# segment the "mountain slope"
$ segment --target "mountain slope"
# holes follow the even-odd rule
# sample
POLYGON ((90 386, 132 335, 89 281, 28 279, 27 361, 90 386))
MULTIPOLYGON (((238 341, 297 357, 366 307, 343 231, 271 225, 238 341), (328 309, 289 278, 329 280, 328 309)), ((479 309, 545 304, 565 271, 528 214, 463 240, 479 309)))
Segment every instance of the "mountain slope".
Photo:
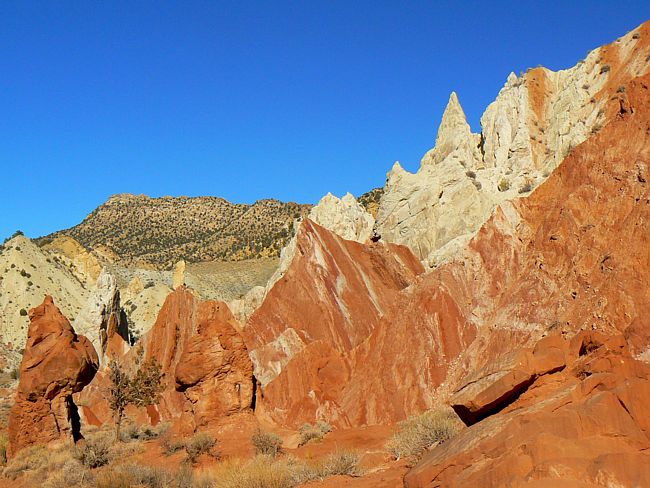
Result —
POLYGON ((57 257, 45 253, 35 244, 26 237, 19 235, 6 242, 0 254, 0 342, 4 344, 11 342, 15 348, 21 348, 26 343, 29 320, 27 312, 41 303, 45 295, 54 295, 57 299, 57 305, 67 317, 75 318, 89 293, 73 273, 71 265, 64 262, 57 257))
POLYGON ((311 206, 291 202, 285 203, 275 200, 260 200, 252 205, 231 203, 224 199, 213 197, 170 197, 152 198, 142 195, 121 194, 112 197, 76 226, 39 239, 39 244, 45 244, 61 235, 72 237, 88 249, 106 247, 116 253, 123 265, 153 265, 158 268, 168 268, 181 259, 191 262, 214 260, 237 260, 262 257, 274 257, 289 240, 293 231, 293 219, 306 216, 311 206))

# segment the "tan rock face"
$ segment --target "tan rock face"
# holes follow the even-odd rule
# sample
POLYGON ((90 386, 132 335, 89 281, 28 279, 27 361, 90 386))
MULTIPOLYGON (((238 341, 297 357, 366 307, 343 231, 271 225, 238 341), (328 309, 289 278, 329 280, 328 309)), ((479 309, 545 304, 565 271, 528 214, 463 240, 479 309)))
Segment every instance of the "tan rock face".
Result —
POLYGON ((29 311, 30 323, 27 343, 20 369, 20 378, 15 403, 11 410, 9 418, 9 457, 15 455, 20 449, 35 444, 41 444, 60 439, 79 439, 79 419, 75 404, 72 400, 72 394, 81 391, 93 378, 98 367, 98 357, 91 343, 83 336, 78 336, 48 295, 42 305, 29 311))
POLYGON ((487 220, 498 204, 528 194, 544 181, 574 147, 591 137, 607 120, 604 108, 610 98, 629 81, 648 72, 650 49, 646 39, 648 27, 644 25, 610 45, 596 49, 572 69, 555 72, 544 68, 532 69, 519 78, 512 73, 496 99, 486 110, 481 119, 482 134, 472 134, 456 96, 452 94, 440 125, 435 147, 423 157, 419 171, 414 174, 406 172, 398 164, 389 172, 377 216, 376 233, 386 241, 408 245, 420 259, 432 266, 437 266, 455 256, 487 220))
POLYGON ((72 237, 62 235, 56 237, 50 242, 42 246, 43 250, 57 257, 70 267, 75 276, 88 288, 95 284, 101 273, 102 267, 97 256, 86 249, 72 237))
POLYGON ((181 260, 176 263, 172 277, 172 289, 175 289, 184 285, 185 285, 185 276, 186 264, 184 260, 181 260))
POLYGON ((535 352, 548 357, 556 355, 558 349, 566 350, 566 368, 539 374, 524 388, 517 382, 511 382, 509 390, 504 381, 505 376, 515 377, 521 373, 521 363, 513 363, 509 358, 486 368, 507 373, 492 380, 482 372, 477 374, 481 379, 482 387, 474 389, 475 397, 470 394, 472 378, 468 378, 462 404, 479 405, 485 403, 491 389, 503 392, 491 415, 461 432, 454 438, 436 447, 414 468, 405 476, 404 485, 408 487, 483 486, 645 486, 650 483, 650 447, 647 405, 650 400, 650 366, 632 358, 622 336, 608 336, 589 332, 578 335, 570 344, 566 341, 554 350, 551 343, 536 345, 535 352))

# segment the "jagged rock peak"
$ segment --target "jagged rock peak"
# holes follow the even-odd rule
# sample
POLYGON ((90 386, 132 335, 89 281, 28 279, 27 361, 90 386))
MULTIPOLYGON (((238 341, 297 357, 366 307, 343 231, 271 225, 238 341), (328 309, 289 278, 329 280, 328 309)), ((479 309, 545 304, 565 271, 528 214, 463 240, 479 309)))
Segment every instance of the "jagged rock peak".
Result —
POLYGON ((345 239, 360 242, 364 242, 368 240, 371 234, 374 223, 374 218, 358 202, 352 194, 348 193, 340 199, 328 192, 310 212, 309 218, 313 221, 337 234, 345 239))
POLYGON ((129 343, 128 322, 120 303, 120 294, 115 277, 104 269, 102 269, 92 294, 73 323, 75 329, 86 336, 92 343, 99 356, 100 362, 104 363, 104 357, 107 351, 109 339, 116 334, 120 336, 125 344, 129 343))
POLYGON ((461 105, 455 92, 452 92, 442 118, 436 139, 435 147, 424 156, 421 162, 421 166, 437 165, 453 154, 460 162, 463 167, 475 167, 480 165, 482 158, 477 148, 481 137, 472 133, 461 105))

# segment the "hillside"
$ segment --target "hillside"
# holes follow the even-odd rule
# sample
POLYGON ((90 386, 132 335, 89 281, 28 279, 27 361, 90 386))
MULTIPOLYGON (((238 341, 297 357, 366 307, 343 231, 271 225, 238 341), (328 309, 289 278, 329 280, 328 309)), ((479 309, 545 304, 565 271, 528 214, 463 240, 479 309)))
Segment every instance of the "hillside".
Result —
POLYGON ((168 269, 181 259, 191 262, 212 261, 237 261, 245 259, 277 256, 293 234, 293 219, 306 216, 312 206, 304 204, 286 203, 270 199, 258 201, 251 205, 231 203, 224 199, 213 197, 170 197, 152 198, 142 195, 119 194, 114 196, 96 209, 77 226, 45 236, 37 241, 41 246, 60 236, 71 236, 88 249, 107 248, 116 253, 122 265, 133 266, 152 265, 157 268, 168 269))
POLYGON ((61 259, 45 252, 24 236, 18 235, 5 243, 0 253, 0 343, 4 344, 11 343, 15 346, 22 348, 26 342, 29 320, 27 312, 42 302, 45 295, 54 295, 57 299, 57 304, 70 320, 76 317, 87 297, 88 292, 73 272, 72 267, 61 259))

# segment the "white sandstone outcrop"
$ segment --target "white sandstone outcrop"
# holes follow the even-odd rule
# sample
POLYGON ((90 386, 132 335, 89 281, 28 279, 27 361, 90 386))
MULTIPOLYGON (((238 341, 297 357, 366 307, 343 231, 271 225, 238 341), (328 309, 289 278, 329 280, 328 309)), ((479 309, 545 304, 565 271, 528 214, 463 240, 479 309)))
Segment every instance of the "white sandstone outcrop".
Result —
POLYGON ((115 278, 105 270, 102 270, 91 294, 83 308, 72 323, 73 327, 78 334, 85 335, 92 343, 100 359, 100 364, 103 363, 107 345, 107 339, 113 331, 117 333, 129 344, 129 337, 127 317, 120 304, 120 293, 115 278))
POLYGON ((312 221, 348 240, 352 240, 363 243, 367 241, 371 236, 374 224, 374 218, 361 206, 353 195, 348 193, 341 198, 339 198, 329 193, 321 199, 317 205, 312 208, 308 217, 312 221))
POLYGON ((556 72, 540 67, 531 70, 519 77, 511 73, 494 102, 488 106, 481 119, 482 134, 472 134, 456 94, 452 93, 440 124, 435 147, 424 155, 418 173, 408 173, 397 162, 388 174, 377 216, 375 231, 384 241, 408 245, 428 266, 435 266, 451 258, 462 249, 501 202, 527 195, 542 183, 572 149, 598 130, 604 120, 603 106, 618 87, 614 85, 647 72, 650 64, 647 51, 636 48, 635 30, 614 43, 595 50, 573 68, 556 72), (618 72, 618 66, 624 66, 625 73, 618 72))

